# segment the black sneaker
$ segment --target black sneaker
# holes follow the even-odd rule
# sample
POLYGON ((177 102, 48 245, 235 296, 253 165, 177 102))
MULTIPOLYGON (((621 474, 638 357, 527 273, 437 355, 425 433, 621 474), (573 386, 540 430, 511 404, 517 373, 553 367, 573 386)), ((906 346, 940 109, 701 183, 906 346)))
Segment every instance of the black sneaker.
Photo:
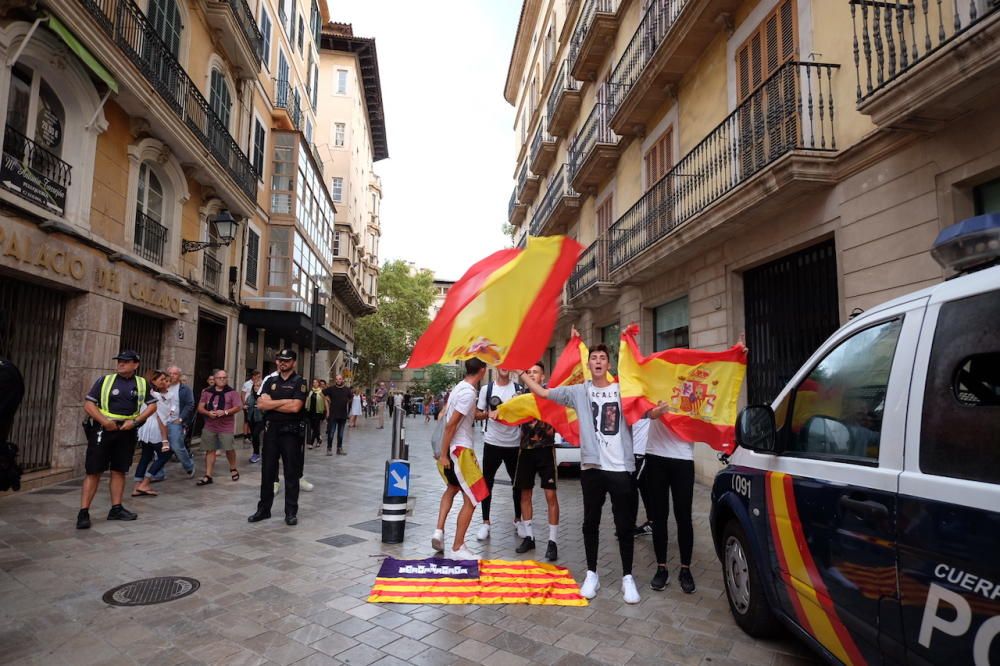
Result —
POLYGON ((669 572, 665 567, 661 568, 659 566, 650 584, 651 589, 658 591, 663 590, 669 583, 669 572))
POLYGON ((286 515, 285 520, 286 525, 290 526, 294 526, 298 524, 297 516, 293 515, 286 515))
POLYGON ((271 518, 271 513, 259 510, 247 518, 249 523, 253 523, 261 521, 267 519, 271 518))
POLYGON ((548 543, 545 555, 546 560, 551 562, 558 560, 558 550, 556 542, 550 540, 548 543))
POLYGON ((534 550, 536 545, 533 537, 525 537, 522 542, 515 550, 516 553, 521 554, 525 553, 530 550, 534 550))
POLYGON ((91 521, 88 509, 79 509, 76 525, 76 529, 89 529, 91 526, 91 521))
POLYGON ((633 531, 633 536, 638 537, 653 533, 652 532, 651 522, 647 521, 644 524, 636 526, 633 531))
POLYGON ((126 509, 122 506, 111 507, 106 520, 113 520, 132 521, 137 519, 137 514, 126 509))
POLYGON ((679 579, 681 587, 684 593, 689 594, 693 593, 696 588, 695 582, 689 568, 685 567, 682 567, 679 574, 679 579))

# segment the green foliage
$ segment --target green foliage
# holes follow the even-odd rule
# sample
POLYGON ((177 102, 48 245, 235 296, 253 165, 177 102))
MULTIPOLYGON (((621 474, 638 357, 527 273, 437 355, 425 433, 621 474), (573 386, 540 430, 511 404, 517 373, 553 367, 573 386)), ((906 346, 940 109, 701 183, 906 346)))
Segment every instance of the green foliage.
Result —
POLYGON ((456 365, 443 365, 439 364, 430 367, 428 371, 428 376, 427 385, 431 392, 436 395, 448 390, 460 379, 461 372, 456 365))
POLYGON ((384 263, 379 278, 378 311, 360 319, 355 324, 355 349, 359 358, 358 377, 362 386, 367 386, 386 368, 395 368, 405 361, 417 340, 429 324, 428 311, 434 300, 433 275, 427 270, 413 272, 406 262, 399 260, 384 263))

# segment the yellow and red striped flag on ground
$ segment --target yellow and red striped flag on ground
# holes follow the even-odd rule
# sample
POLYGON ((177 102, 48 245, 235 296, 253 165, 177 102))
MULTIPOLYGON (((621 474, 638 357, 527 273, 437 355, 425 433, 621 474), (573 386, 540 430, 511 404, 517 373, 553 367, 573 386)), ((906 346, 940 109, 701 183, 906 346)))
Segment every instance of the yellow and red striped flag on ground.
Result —
POLYGON ((669 411, 660 419, 678 435, 688 441, 708 443, 714 449, 729 453, 735 449, 734 429, 739 392, 746 372, 746 349, 738 345, 724 351, 716 352, 680 348, 661 351, 643 358, 637 343, 638 326, 632 323, 621 335, 619 374, 622 406, 629 424, 637 421, 661 400, 669 404, 669 411))
MULTIPOLYGON (((580 435, 576 412, 553 401, 527 393, 515 397, 501 404, 498 411, 498 421, 510 425, 520 425, 537 419, 549 424, 568 442, 578 446, 580 435)), ((591 378, 587 361, 589 355, 588 348, 578 336, 573 336, 564 349, 552 370, 548 386, 553 387, 580 383, 591 378)))
POLYGON ((535 561, 471 560, 453 560, 434 558, 419 560, 399 560, 388 556, 383 563, 367 601, 376 603, 441 604, 503 604, 516 603, 536 605, 584 606, 588 603, 579 593, 579 589, 569 570, 564 567, 535 561))
POLYGON ((414 368, 476 357, 491 365, 512 369, 527 367, 541 357, 551 336, 559 311, 559 299, 564 285, 574 268, 582 248, 576 241, 563 236, 529 237, 525 249, 512 248, 497 252, 475 264, 452 286, 440 311, 416 344, 406 366, 414 368))

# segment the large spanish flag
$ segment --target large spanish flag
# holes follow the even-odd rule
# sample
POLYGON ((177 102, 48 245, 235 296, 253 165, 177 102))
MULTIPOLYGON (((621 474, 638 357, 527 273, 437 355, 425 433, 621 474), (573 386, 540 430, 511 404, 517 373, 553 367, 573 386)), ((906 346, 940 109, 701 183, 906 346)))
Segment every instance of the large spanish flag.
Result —
POLYGON ((660 418, 679 436, 693 442, 704 442, 716 449, 728 453, 735 449, 734 427, 737 414, 737 404, 740 388, 746 373, 746 350, 738 345, 724 351, 715 352, 678 348, 657 352, 647 357, 641 356, 636 339, 639 327, 632 323, 621 335, 619 374, 622 406, 628 422, 633 424, 660 401, 668 403, 669 411, 660 418))
POLYGON ((477 357, 491 365, 512 369, 528 367, 542 356, 551 336, 559 312, 559 299, 564 285, 574 268, 582 248, 579 243, 563 236, 529 237, 525 250, 513 248, 499 251, 472 266, 461 279, 451 287, 441 310, 417 342, 406 365, 413 368, 477 357))
MULTIPOLYGON (((518 425, 536 420, 540 420, 550 425, 568 442, 578 446, 580 437, 576 412, 553 401, 529 393, 516 396, 500 405, 498 412, 498 420, 509 425, 518 425)), ((554 387, 579 383, 591 378, 588 363, 588 348, 578 336, 573 336, 564 349, 551 372, 548 387, 554 387)))

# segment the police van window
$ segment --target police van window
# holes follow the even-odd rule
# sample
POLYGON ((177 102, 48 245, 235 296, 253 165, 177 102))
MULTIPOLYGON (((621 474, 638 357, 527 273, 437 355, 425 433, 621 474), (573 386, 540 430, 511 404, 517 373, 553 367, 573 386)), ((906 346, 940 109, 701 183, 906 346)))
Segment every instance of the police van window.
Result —
POLYGON ((887 388, 896 345, 902 325, 902 319, 895 319, 860 331, 841 343, 823 358, 795 390, 789 423, 783 428, 785 452, 808 457, 827 458, 862 464, 877 463, 887 388))
POLYGON ((939 314, 930 356, 921 422, 920 467, 924 473, 983 482, 1000 484, 1000 402, 1000 291, 994 291, 943 304, 939 314))

